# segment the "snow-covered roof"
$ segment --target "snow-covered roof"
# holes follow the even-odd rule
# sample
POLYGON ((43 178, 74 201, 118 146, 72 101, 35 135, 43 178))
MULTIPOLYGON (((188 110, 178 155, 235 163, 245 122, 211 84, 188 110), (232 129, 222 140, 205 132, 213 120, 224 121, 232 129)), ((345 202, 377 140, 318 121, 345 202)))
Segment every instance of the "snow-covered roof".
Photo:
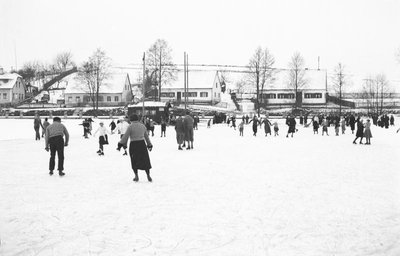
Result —
MULTIPOLYGON (((326 90, 326 72, 323 70, 305 70, 304 75, 304 79, 306 82, 304 86, 299 89, 321 89, 326 90)), ((274 72, 272 81, 271 81, 264 87, 267 89, 290 89, 294 88, 289 85, 290 70, 280 70, 275 72, 274 72)))
MULTIPOLYGON (((119 73, 115 74, 111 74, 109 78, 106 79, 103 83, 100 88, 100 93, 122 93, 124 89, 124 87, 126 83, 126 79, 130 79, 129 78, 128 74, 124 73, 119 73)), ((87 93, 88 91, 87 86, 85 83, 78 79, 78 75, 79 74, 75 73, 70 75, 63 79, 64 80, 66 84, 66 88, 64 93, 68 94, 69 93, 87 93)))
MULTIPOLYGON (((325 70, 305 70, 304 78, 307 82, 302 89, 315 90, 326 90, 326 74, 325 70)), ((226 85, 227 89, 231 89, 232 90, 237 89, 237 84, 241 82, 243 83, 246 90, 250 90, 255 89, 255 86, 250 84, 248 80, 249 73, 243 72, 233 72, 225 71, 224 74, 227 80, 226 85)), ((267 83, 264 87, 266 89, 292 89, 289 85, 289 77, 291 71, 287 70, 278 69, 273 72, 273 79, 267 83)))
POLYGON ((0 89, 12 89, 14 86, 18 78, 22 78, 19 74, 15 73, 8 73, 6 74, 0 75, 0 89))
MULTIPOLYGON (((189 69, 188 80, 188 87, 194 89, 201 89, 212 88, 214 85, 214 83, 216 75, 216 71, 190 71, 189 69)), ((163 86, 163 89, 167 89, 169 88, 173 89, 184 88, 184 72, 180 71, 177 74, 177 79, 173 81, 172 81, 167 85, 163 86)))

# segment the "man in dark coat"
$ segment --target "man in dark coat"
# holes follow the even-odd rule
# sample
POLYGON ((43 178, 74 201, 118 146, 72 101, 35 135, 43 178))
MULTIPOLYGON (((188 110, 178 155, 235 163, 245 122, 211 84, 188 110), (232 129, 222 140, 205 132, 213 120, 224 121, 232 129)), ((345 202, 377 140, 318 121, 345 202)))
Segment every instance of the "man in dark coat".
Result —
POLYGON ((293 137, 293 135, 296 130, 296 121, 294 117, 292 116, 291 116, 287 119, 288 131, 286 138, 287 137, 289 136, 289 133, 291 133, 291 137, 293 137))
POLYGON ((364 126, 360 118, 358 116, 357 123, 357 128, 356 137, 353 142, 353 144, 357 144, 356 142, 359 137, 360 139, 360 144, 364 144, 362 142, 362 140, 364 136, 364 126))
POLYGON ((184 127, 183 120, 181 116, 179 116, 176 118, 175 125, 176 137, 178 145, 178 150, 182 150, 181 144, 184 142, 184 127))
POLYGON ((356 124, 355 118, 353 114, 351 114, 349 118, 349 124, 351 128, 352 134, 354 134, 355 126, 355 122, 356 124))

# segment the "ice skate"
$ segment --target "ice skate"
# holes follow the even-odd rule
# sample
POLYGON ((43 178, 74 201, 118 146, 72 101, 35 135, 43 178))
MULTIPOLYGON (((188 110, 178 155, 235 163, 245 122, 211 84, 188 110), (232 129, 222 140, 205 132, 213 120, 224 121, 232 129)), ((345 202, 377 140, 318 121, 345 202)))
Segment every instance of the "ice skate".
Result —
POLYGON ((51 177, 53 175, 53 171, 50 171, 49 174, 51 177))
POLYGON ((64 176, 66 174, 62 171, 59 171, 59 176, 64 176))

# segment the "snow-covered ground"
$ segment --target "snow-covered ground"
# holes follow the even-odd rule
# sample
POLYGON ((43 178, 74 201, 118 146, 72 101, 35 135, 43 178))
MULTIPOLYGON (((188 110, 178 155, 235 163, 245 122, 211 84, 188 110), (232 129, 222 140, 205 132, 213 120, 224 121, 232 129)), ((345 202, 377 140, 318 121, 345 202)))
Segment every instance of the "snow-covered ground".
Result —
POLYGON ((159 125, 152 140, 155 147, 150 155, 153 167, 152 171, 153 183, 148 183, 142 170, 139 183, 134 183, 129 158, 115 150, 119 135, 112 135, 104 157, 97 156, 97 138, 85 140, 82 136, 81 120, 63 120, 71 134, 70 144, 65 151, 65 177, 47 175, 49 155, 44 149, 44 141, 34 141, 33 121, 29 119, 0 119, 0 255, 277 255, 291 256, 400 255, 400 133, 396 133, 396 128, 384 129, 372 127, 372 145, 352 145, 353 136, 349 133, 336 137, 330 127, 330 136, 313 135, 312 128, 300 128, 293 138, 285 138, 286 127, 280 119, 280 137, 264 137, 261 130, 256 138, 252 136, 251 126, 245 126, 245 137, 239 137, 239 132, 222 124, 207 129, 202 122, 195 134, 194 150, 178 152, 173 127, 167 127, 167 138, 160 138, 159 125))

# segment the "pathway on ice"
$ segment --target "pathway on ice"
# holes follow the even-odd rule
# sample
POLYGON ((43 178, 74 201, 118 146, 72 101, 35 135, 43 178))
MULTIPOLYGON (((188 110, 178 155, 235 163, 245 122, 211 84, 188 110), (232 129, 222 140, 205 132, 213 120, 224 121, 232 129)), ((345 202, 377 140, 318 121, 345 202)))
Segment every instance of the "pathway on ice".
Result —
POLYGON ((178 152, 173 127, 168 127, 166 138, 159 138, 159 126, 156 127, 156 135, 152 139, 155 148, 151 153, 153 184, 147 183, 144 172, 140 172, 140 183, 132 183, 133 174, 127 157, 115 150, 118 136, 113 134, 102 158, 97 155, 97 138, 83 139, 79 120, 65 120, 71 135, 70 146, 66 147, 65 177, 48 176, 48 153, 44 151, 44 141, 35 142, 32 120, 0 120, 2 131, 0 139, 0 240, 0 255, 308 255, 400 255, 400 211, 399 146, 400 134, 395 134, 395 128, 384 130, 373 127, 372 146, 352 145, 353 135, 333 136, 333 127, 329 137, 313 135, 311 128, 300 128, 293 139, 284 137, 286 126, 281 123, 281 136, 264 138, 262 130, 253 138, 250 125, 245 127, 245 137, 239 137, 238 132, 222 124, 208 129, 202 126, 195 133, 195 150, 178 152))

